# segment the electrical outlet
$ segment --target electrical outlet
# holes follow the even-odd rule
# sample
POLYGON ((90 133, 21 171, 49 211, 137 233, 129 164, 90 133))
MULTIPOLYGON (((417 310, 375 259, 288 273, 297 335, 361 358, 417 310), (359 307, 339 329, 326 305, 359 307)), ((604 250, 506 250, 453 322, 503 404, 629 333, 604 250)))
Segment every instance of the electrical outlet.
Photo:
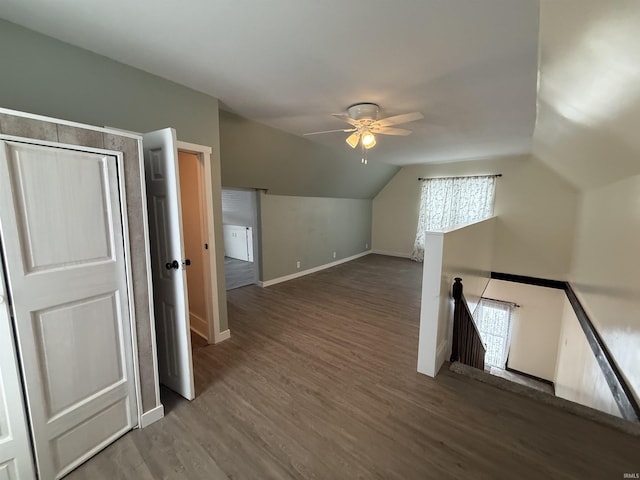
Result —
POLYGON ((336 257, 336 253, 334 250, 333 255, 334 260, 336 257))
POLYGON ((365 243, 365 249, 368 249, 369 248, 369 244, 367 243, 365 243))
POLYGON ((301 263, 302 262, 298 261, 296 263, 296 268, 299 269, 301 265, 301 263))

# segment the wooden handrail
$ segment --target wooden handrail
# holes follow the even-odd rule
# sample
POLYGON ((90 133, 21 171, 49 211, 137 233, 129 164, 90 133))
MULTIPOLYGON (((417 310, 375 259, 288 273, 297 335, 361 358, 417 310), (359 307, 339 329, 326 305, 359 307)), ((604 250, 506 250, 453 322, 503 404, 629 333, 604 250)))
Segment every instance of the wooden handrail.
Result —
POLYGON ((463 293, 462 278, 456 277, 452 289, 452 295, 454 299, 454 317, 452 347, 451 362, 457 361, 479 369, 484 369, 484 360, 486 351, 480 335, 463 293))
POLYGON ((569 282, 495 272, 491 272, 491 278, 494 279, 559 289, 564 291, 571 305, 605 379, 623 417, 627 420, 635 422, 640 422, 640 406, 636 400, 629 385, 605 343, 593 324, 569 282))

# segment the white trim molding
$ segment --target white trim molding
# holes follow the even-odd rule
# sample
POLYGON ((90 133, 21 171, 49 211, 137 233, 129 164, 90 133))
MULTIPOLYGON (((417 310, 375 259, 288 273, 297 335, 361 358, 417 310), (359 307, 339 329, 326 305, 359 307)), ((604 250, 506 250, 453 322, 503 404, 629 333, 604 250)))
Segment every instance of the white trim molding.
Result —
POLYGON ((372 253, 371 249, 358 254, 315 267, 288 275, 265 281, 256 282, 261 287, 268 287, 273 285, 291 280, 342 264, 370 254, 372 253))
MULTIPOLYGON (((205 274, 206 304, 208 327, 208 334, 206 338, 209 344, 218 343, 224 339, 220 330, 221 318, 223 316, 222 305, 218 290, 218 264, 216 254, 217 250, 213 200, 213 192, 212 151, 212 147, 183 142, 178 140, 176 144, 177 150, 196 154, 199 158, 203 171, 201 171, 204 190, 204 204, 205 216, 204 221, 206 225, 204 234, 205 242, 209 244, 208 265, 205 266, 205 274)), ((222 302, 226 303, 226 298, 222 298, 222 302)))
POLYGON ((206 320, 192 312, 189 312, 190 324, 190 328, 192 332, 193 332, 206 341, 208 341, 208 337, 202 330, 203 325, 206 332, 208 329, 208 323, 206 320))
POLYGON ((146 412, 141 415, 140 428, 145 428, 159 420, 164 417, 164 408, 162 404, 161 404, 156 407, 146 412))
POLYGON ((0 107, 0 113, 18 116, 30 119, 48 122, 89 130, 97 131, 141 140, 142 139, 141 134, 134 132, 106 126, 98 126, 89 124, 85 124, 58 118, 9 109, 8 108, 0 107))
POLYGON ((231 334, 229 329, 227 329, 215 335, 214 342, 216 344, 221 342, 230 338, 231 334))
POLYGON ((212 153, 212 148, 208 146, 205 146, 187 142, 185 142, 178 140, 177 145, 178 150, 196 154, 201 153, 205 153, 211 155, 212 153))
POLYGON ((409 253, 392 252, 388 251, 376 250, 371 250, 371 253, 380 255, 397 257, 404 258, 411 258, 411 254, 409 253))

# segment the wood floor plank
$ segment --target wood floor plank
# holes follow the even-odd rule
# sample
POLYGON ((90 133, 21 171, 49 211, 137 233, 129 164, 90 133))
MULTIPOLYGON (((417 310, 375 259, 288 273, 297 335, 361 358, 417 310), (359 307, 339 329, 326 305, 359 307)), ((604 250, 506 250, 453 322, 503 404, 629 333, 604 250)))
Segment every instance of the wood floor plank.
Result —
POLYGON ((640 439, 534 401, 444 370, 434 380, 416 372, 421 266, 409 260, 372 255, 298 279, 263 289, 252 285, 227 292, 231 339, 212 347, 195 343, 194 361, 197 398, 190 403, 163 388, 166 418, 145 429, 132 432, 69 475, 73 479, 283 479, 502 479, 579 479, 622 478, 624 473, 640 472, 640 439))

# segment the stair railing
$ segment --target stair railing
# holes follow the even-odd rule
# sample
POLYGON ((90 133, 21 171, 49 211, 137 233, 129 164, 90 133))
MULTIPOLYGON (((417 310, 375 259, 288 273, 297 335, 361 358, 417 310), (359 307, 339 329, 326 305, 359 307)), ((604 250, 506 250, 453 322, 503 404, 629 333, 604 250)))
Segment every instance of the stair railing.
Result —
POLYGON ((476 325, 463 293, 462 279, 456 276, 452 289, 452 293, 454 300, 454 315, 453 332, 451 362, 458 361, 465 364, 479 369, 484 370, 484 362, 486 350, 483 343, 478 329, 476 325))

